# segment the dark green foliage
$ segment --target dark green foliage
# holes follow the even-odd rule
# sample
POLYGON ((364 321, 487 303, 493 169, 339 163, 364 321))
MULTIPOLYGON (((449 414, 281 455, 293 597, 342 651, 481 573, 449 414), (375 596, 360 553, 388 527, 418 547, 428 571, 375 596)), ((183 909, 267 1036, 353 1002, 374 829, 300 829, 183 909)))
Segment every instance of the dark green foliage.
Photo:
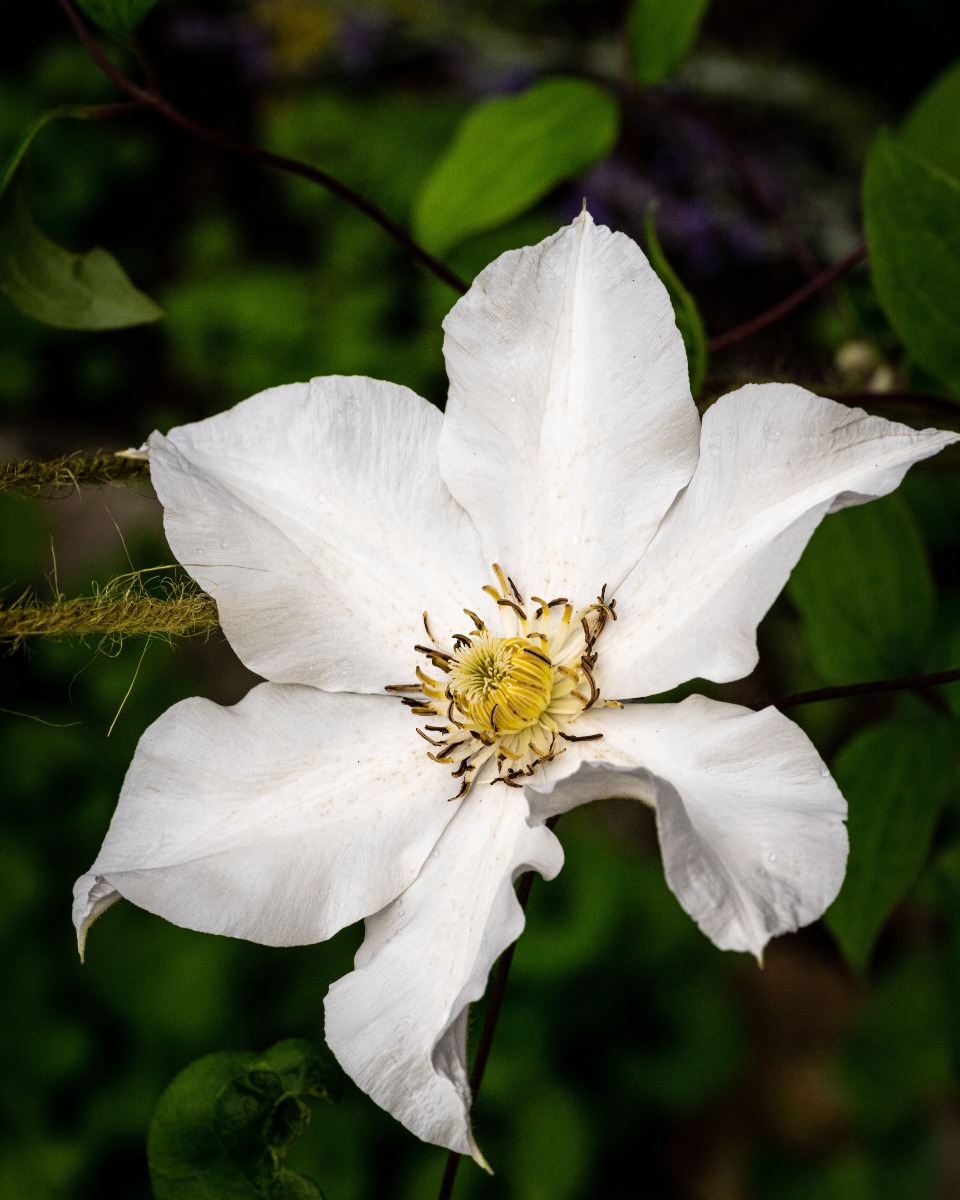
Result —
POLYGON ((157 0, 77 0, 78 5, 87 15, 107 32, 119 37, 126 36, 133 32, 150 11, 157 4, 157 0))
POLYGON ((342 1094, 343 1074, 324 1045, 291 1038, 258 1055, 247 1052, 221 1052, 208 1055, 185 1068, 163 1093, 151 1120, 147 1150, 153 1188, 157 1200, 203 1200, 211 1195, 227 1200, 322 1200, 322 1193, 312 1181, 285 1168, 283 1161, 293 1142, 305 1131, 311 1116, 305 1099, 321 1099, 335 1104, 342 1094))
POLYGON ((955 722, 934 714, 921 717, 895 718, 867 728, 848 743, 834 762, 834 774, 849 804, 848 826, 851 848, 846 877, 840 895, 827 914, 827 923, 837 937, 849 962, 860 971, 866 968, 874 942, 888 914, 915 881, 928 855, 935 826, 948 803, 956 800, 960 786, 957 729, 955 722))
POLYGON ((901 676, 921 670, 934 612, 934 589, 924 545, 907 505, 896 494, 865 505, 849 508, 824 519, 789 580, 788 591, 803 620, 804 634, 812 661, 824 682, 847 683, 901 676))
POLYGON ((960 178, 960 60, 938 78, 914 106, 900 130, 901 139, 917 154, 933 165, 955 177, 960 178))
POLYGON ((692 48, 710 0, 632 0, 628 21, 634 77, 643 84, 655 84, 663 82, 676 72, 692 48))
POLYGON ((22 195, 8 193, 0 203, 0 289, 21 312, 38 321, 64 329, 95 331, 118 329, 155 321, 163 315, 162 310, 131 282, 121 266, 109 252, 99 247, 81 254, 68 251, 45 235, 33 222, 22 195))
POLYGON ((40 230, 32 218, 22 186, 14 179, 35 137, 52 121, 72 118, 87 119, 97 111, 82 105, 63 105, 34 119, 9 159, 0 180, 0 290, 27 317, 63 329, 98 331, 123 328, 155 321, 164 313, 151 299, 133 285, 116 259, 100 246, 79 255, 67 250, 40 230))
POLYGON ((877 294, 891 322, 913 359, 960 395, 960 181, 916 155, 891 133, 878 134, 868 159, 863 186, 864 221, 873 279, 877 294))

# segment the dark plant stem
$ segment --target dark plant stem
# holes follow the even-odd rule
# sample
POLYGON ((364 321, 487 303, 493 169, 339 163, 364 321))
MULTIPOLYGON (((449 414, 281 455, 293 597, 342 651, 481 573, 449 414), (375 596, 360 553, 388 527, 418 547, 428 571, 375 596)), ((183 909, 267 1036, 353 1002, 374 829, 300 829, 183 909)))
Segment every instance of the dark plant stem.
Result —
POLYGON ((431 255, 401 226, 376 205, 341 181, 321 170, 300 161, 241 141, 221 131, 202 125, 181 111, 156 90, 141 87, 122 72, 106 54, 84 23, 71 0, 57 0, 79 40, 106 76, 122 91, 141 104, 151 109, 196 138, 221 151, 248 158, 262 165, 309 180, 349 203, 375 222, 417 261, 443 282, 461 294, 468 290, 468 285, 442 262, 431 255))
POLYGON ((867 251, 865 243, 861 243, 855 249, 813 278, 809 282, 777 304, 746 322, 710 340, 709 347, 711 352, 718 352, 751 336, 783 318, 814 296, 825 289, 844 273, 865 258, 867 251))
POLYGON ((812 703, 894 691, 920 689, 960 680, 960 666, 942 671, 900 678, 870 681, 858 684, 832 686, 792 694, 770 701, 765 700, 751 705, 755 709, 761 709, 770 705, 780 709, 812 703))
MULTIPOLYGON (((501 954, 490 990, 485 1017, 477 1047, 470 1077, 470 1090, 474 1103, 479 1091, 489 1056, 516 946, 515 941, 501 954)), ((451 1151, 447 1159, 437 1200, 450 1200, 462 1155, 451 1151)), ((535 875, 531 870, 521 878, 516 893, 521 909, 525 912, 535 875)), ((559 815, 547 821, 547 827, 553 829, 559 819, 559 815)))

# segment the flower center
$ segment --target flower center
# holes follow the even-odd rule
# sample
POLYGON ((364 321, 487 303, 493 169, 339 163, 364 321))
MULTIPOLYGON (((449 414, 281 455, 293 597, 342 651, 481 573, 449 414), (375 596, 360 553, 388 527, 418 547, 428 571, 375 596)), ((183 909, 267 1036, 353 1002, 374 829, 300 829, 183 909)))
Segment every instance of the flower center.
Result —
POLYGON ((491 735, 514 733, 537 724, 550 702, 553 688, 553 666, 550 659, 527 639, 520 637, 498 637, 488 634, 481 634, 454 655, 449 677, 449 690, 451 698, 466 721, 463 727, 471 726, 476 732, 491 735))
POLYGON ((616 619, 615 601, 606 599, 603 588, 596 602, 577 611, 565 596, 548 601, 534 596, 527 602, 497 564, 493 568, 498 585, 484 588, 497 604, 503 629, 493 633, 475 612, 464 610, 474 626, 470 633, 452 635, 452 650, 445 650, 434 637, 426 613, 423 622, 431 644, 414 647, 427 660, 428 668, 416 667, 418 683, 387 686, 389 692, 416 693, 402 698, 418 717, 433 718, 416 731, 436 749, 428 756, 438 763, 451 765, 453 777, 461 781, 455 800, 461 798, 482 774, 491 782, 522 788, 519 778, 532 776, 539 766, 563 751, 563 743, 600 738, 600 734, 577 735, 570 730, 582 713, 595 705, 616 705, 601 699, 593 674, 597 660, 596 643, 607 621, 616 619))

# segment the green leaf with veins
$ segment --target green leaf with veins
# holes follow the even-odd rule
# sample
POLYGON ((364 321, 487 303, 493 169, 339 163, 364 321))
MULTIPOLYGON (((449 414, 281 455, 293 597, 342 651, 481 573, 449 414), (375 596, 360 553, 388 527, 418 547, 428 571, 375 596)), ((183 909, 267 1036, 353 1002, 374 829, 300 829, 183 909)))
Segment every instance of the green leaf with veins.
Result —
POLYGON ((925 717, 897 717, 858 733, 839 753, 832 770, 849 806, 850 853, 844 884, 836 901, 827 912, 826 920, 854 970, 863 971, 885 920, 916 879, 928 855, 937 820, 958 788, 958 747, 955 721, 933 713, 925 717))
POLYGON ((576 176, 603 158, 616 140, 619 118, 618 103, 606 89, 585 80, 557 77, 539 82, 522 94, 485 101, 473 108, 462 121, 450 146, 426 179, 415 202, 413 221, 414 237, 433 254, 443 253, 470 236, 496 227, 526 211, 560 181, 576 176))
POLYGON ((934 586, 923 540, 909 509, 899 496, 893 495, 825 517, 790 577, 787 590, 802 619, 803 631, 814 666, 825 682, 839 684, 906 675, 923 669, 923 656, 931 632, 935 603, 934 586))
POLYGON ((960 395, 960 181, 918 156, 891 133, 877 135, 868 157, 863 187, 864 222, 873 282, 881 304, 912 359, 960 395))

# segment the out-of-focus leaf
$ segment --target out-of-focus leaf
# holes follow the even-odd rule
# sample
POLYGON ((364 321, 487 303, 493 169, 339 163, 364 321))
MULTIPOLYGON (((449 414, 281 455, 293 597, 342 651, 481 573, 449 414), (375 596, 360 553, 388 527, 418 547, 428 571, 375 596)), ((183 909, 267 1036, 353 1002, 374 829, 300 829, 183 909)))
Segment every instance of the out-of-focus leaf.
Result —
POLYGON ((955 177, 960 177, 960 60, 945 71, 921 97, 909 114, 900 131, 902 139, 912 150, 929 162, 955 177))
POLYGON ((136 28, 156 4, 158 0, 77 0, 78 5, 87 15, 107 32, 119 37, 126 37, 136 28))
POLYGON ((493 228, 525 211, 559 182, 576 175, 600 160, 610 149, 617 135, 619 113, 616 101, 606 89, 584 80, 558 77, 540 82, 519 96, 491 99, 476 106, 464 119, 448 149, 427 178, 416 200, 413 220, 415 237, 432 253, 442 253, 470 235, 493 228))
POLYGON ((791 576, 787 591, 802 616, 803 629, 815 668, 826 682, 847 683, 907 674, 920 668, 934 613, 934 588, 922 539, 908 508, 898 496, 892 495, 861 506, 851 507, 824 519, 791 576))
POLYGON ((94 106, 78 105, 63 105, 41 114, 29 124, 18 145, 0 172, 0 198, 10 185, 27 151, 38 134, 51 122, 61 119, 84 119, 94 115, 97 110, 94 106))
POLYGON ((205 1056, 185 1068, 163 1093, 152 1117, 148 1138, 148 1162, 155 1196, 161 1200, 322 1200, 322 1193, 315 1183, 284 1168, 283 1157, 311 1119, 305 1098, 318 1098, 336 1104, 342 1090, 342 1073, 325 1047, 300 1039, 282 1041, 261 1055, 245 1052, 221 1052, 205 1056))
POLYGON ((117 329, 155 321, 163 315, 162 310, 132 283, 116 259, 105 249, 98 247, 81 254, 70 252, 46 236, 34 223, 22 195, 7 194, 0 203, 0 289, 20 311, 38 321, 61 328, 93 331, 117 329))
MULTIPOLYGON (((939 662, 935 663, 931 669, 949 669, 960 665, 960 619, 956 619, 952 629, 948 629, 943 643, 940 648, 939 662)), ((942 693, 954 714, 960 719, 960 681, 942 687, 942 693)))
POLYGON ((643 84, 656 84, 670 77, 679 67, 693 46, 710 0, 633 0, 628 19, 628 29, 632 53, 634 77, 643 84))
POLYGON ((646 252, 651 264, 670 295, 677 323, 686 350, 691 392, 695 398, 699 395, 706 375, 708 360, 708 346, 703 324, 695 302, 674 271, 664 254, 656 233, 655 220, 655 210, 652 206, 646 214, 645 223, 646 252))
POLYGON ((960 182, 913 153, 893 135, 883 132, 876 137, 868 157, 863 188, 864 221, 873 281, 881 304, 911 356, 925 369, 960 393, 960 182))
MULTIPOLYGON (((908 1137, 887 1141, 887 1149, 908 1160, 922 1130, 933 1126, 928 1116, 942 1097, 944 1101, 953 1089, 950 1055, 950 1029, 956 1022, 944 987, 942 954, 931 945, 917 944, 907 950, 869 992, 841 1053, 840 1072, 856 1125, 864 1133, 878 1135, 898 1130, 908 1137)), ((891 1187, 893 1178, 870 1190, 870 1197, 911 1198, 937 1195, 936 1187, 891 1187)))
POLYGON ((832 768, 849 805, 850 855, 844 884, 826 919, 853 968, 864 970, 877 936, 887 916, 915 880, 927 856, 936 821, 950 797, 956 793, 958 781, 956 724, 948 718, 932 715, 927 718, 899 717, 865 729, 843 748, 832 768))

